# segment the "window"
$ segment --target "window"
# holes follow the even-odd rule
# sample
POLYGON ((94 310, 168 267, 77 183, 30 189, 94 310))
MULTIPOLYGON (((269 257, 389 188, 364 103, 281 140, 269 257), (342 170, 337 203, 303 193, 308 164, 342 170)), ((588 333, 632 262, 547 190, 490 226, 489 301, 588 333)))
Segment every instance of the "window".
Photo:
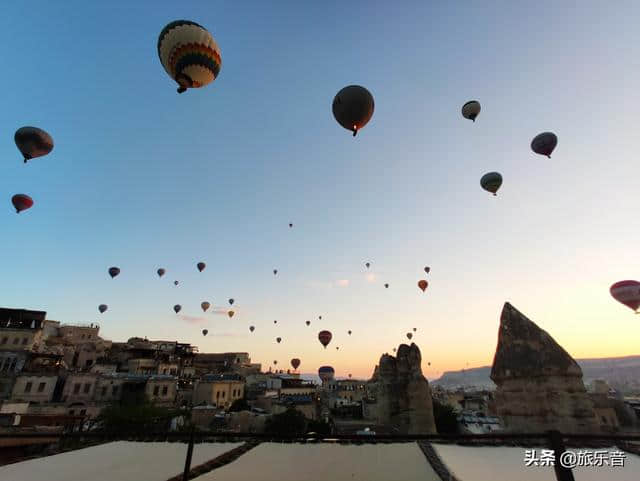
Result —
POLYGON ((30 393, 32 388, 32 382, 27 382, 25 386, 25 388, 24 392, 26 393, 30 393))
POLYGON ((74 394, 78 394, 80 391, 81 384, 80 383, 75 383, 73 392, 74 394))
POLYGON ((8 337, 6 336, 2 338, 2 342, 0 344, 7 344, 8 341, 8 337))
POLYGON ((163 396, 167 396, 168 392, 168 387, 166 386, 164 386, 162 390, 162 394, 163 396))
POLYGON ((225 398, 225 394, 226 394, 223 390, 222 395, 223 400, 225 398))
POLYGON ((70 410, 69 413, 69 415, 73 415, 75 414, 75 410, 70 410))
POLYGON ((85 339, 85 335, 83 334, 82 333, 81 339, 85 339))
POLYGON ((112 387, 112 396, 116 396, 118 392, 118 387, 117 385, 112 387))
POLYGON ((85 394, 90 392, 91 384, 89 383, 85 383, 84 388, 84 392, 85 394))
POLYGON ((163 375, 166 375, 167 374, 167 370, 165 367, 163 370, 163 375))
POLYGON ((107 392, 107 386, 103 386, 101 390, 101 396, 104 397, 106 396, 107 392))
POLYGON ((22 345, 26 345, 28 341, 28 338, 26 337, 22 339, 22 345))
POLYGON ((93 364, 93 360, 89 359, 88 358, 85 362, 85 367, 89 367, 93 364))
POLYGON ((601 417, 603 424, 607 424, 607 419, 603 416, 601 416, 601 417))
POLYGON ((217 391, 216 394, 216 399, 219 399, 220 395, 220 391, 217 391))
POLYGON ((85 415, 86 413, 86 409, 83 409, 80 411, 80 415, 85 415))
POLYGON ((17 338, 14 338, 13 343, 13 345, 17 345, 19 341, 19 338, 15 337, 17 338))
POLYGON ((42 383, 39 383, 37 392, 41 393, 42 392, 43 392, 46 385, 46 383, 44 382, 40 382, 42 383))
POLYGON ((158 396, 159 392, 159 386, 155 386, 153 390, 153 396, 158 396))

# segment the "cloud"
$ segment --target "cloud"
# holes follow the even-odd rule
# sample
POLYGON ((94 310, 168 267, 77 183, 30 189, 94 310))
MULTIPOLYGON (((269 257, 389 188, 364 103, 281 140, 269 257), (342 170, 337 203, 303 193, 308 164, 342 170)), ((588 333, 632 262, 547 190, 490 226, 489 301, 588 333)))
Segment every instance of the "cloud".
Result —
POLYGON ((376 275, 372 273, 368 273, 366 276, 366 281, 370 283, 372 283, 376 281, 376 275))
POLYGON ((349 285, 349 280, 347 279, 336 280, 336 285, 340 287, 348 287, 349 285))
POLYGON ((207 322, 207 319, 203 317, 197 316, 181 315, 177 316, 182 320, 187 322, 191 324, 199 324, 207 322))
POLYGON ((211 313, 215 315, 220 315, 227 316, 229 311, 233 311, 237 316, 238 312, 238 308, 231 306, 227 308, 218 307, 220 308, 215 308, 211 310, 211 313))

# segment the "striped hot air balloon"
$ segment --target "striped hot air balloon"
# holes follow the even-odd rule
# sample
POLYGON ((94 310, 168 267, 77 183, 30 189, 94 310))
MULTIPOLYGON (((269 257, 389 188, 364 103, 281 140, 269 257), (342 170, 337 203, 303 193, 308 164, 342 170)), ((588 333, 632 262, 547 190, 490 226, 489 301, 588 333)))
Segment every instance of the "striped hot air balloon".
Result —
POLYGON ((610 288, 610 293, 614 299, 637 312, 640 307, 640 282, 633 280, 625 280, 614 283, 610 288))
POLYGON ((218 77, 221 67, 221 57, 220 50, 214 38, 205 28, 194 22, 186 20, 178 20, 168 24, 161 32, 158 39, 157 48, 160 60, 167 74, 179 84, 178 93, 183 93, 189 88, 199 88, 208 85, 218 77))
POLYGON ((325 383, 334 379, 335 371, 333 367, 329 366, 321 366, 318 371, 318 375, 322 381, 324 383, 325 383))

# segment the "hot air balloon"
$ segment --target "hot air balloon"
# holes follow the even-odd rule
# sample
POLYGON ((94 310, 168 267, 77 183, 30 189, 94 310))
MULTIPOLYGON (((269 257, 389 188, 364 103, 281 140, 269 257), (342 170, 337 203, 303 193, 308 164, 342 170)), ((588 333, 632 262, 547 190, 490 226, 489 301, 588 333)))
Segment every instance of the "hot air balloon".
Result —
POLYGON ((206 264, 203 262, 198 262, 197 265, 197 269, 201 272, 206 268, 206 264))
POLYGON ((348 334, 351 335, 352 333, 352 331, 350 330, 348 330, 348 334))
POLYGON ((234 311, 233 310, 229 310, 228 313, 229 318, 232 318, 234 314, 234 311))
POLYGON ((334 379, 335 372, 332 366, 321 366, 318 370, 318 375, 323 383, 329 382, 330 381, 334 379))
POLYGON ((104 313, 106 310, 107 312, 108 306, 105 304, 100 304, 98 307, 98 309, 100 313, 104 313))
POLYGON ((414 327, 413 330, 415 333, 417 330, 417 328, 414 327))
POLYGON ((295 371, 296 370, 297 370, 301 363, 300 359, 296 358, 294 358, 290 360, 291 364, 295 371))
POLYGON ((179 281, 177 280, 175 280, 174 283, 175 286, 178 286, 179 285, 179 281))
POLYGON ((40 128, 25 126, 27 127, 22 127, 15 132, 14 139, 17 146, 24 158, 24 163, 31 159, 46 155, 52 151, 54 144, 52 137, 46 132, 40 128))
POLYGON ((276 339, 277 343, 280 343, 282 339, 281 337, 277 337, 276 339))
POLYGON ((410 340, 411 340, 413 336, 414 335, 410 332, 406 334, 407 338, 410 340))
POLYGON ((428 366, 432 365, 430 364, 432 363, 428 362, 428 366))
POLYGON ((117 267, 110 267, 108 270, 108 272, 111 277, 111 278, 115 278, 120 273, 120 269, 117 267))
POLYGON ((292 228, 293 226, 293 224, 291 223, 289 223, 289 227, 292 228))
POLYGON ((318 316, 319 320, 322 320, 322 315, 320 315, 318 316))
POLYGON ((425 280, 422 280, 418 281, 418 287, 424 292, 426 289, 428 285, 428 282, 425 280))
POLYGON ((165 273, 166 272, 164 268, 159 268, 157 271, 158 276, 161 278, 165 273))
POLYGON ((206 336, 208 334, 208 330, 207 329, 203 329, 202 332, 203 336, 206 336))
POLYGON ((181 308, 181 305, 176 304, 175 306, 174 304, 174 308, 173 308, 176 314, 180 312, 181 308))
POLYGON ((15 209, 17 214, 24 210, 28 209, 32 207, 34 203, 33 199, 29 196, 25 194, 17 194, 12 197, 12 203, 15 209))
POLYGON ((339 346, 336 346, 336 350, 339 350, 339 346))
POLYGON ((232 299, 231 297, 228 301, 230 305, 233 305, 234 301, 233 297, 232 299))
POLYGON ((320 342, 325 348, 326 350, 327 345, 331 342, 332 336, 331 332, 324 330, 319 332, 318 337, 318 338, 320 342))
POLYGON ((277 269, 274 269, 273 272, 274 275, 276 275, 278 271, 277 269))
POLYGON ((277 324, 278 321, 276 320, 274 320, 274 324, 277 324))
POLYGON ((551 132, 545 132, 540 134, 539 134, 532 140, 531 144, 531 148, 534 152, 538 154, 547 156, 549 159, 557 144, 558 140, 556 135, 551 132))
POLYGON ((430 268, 429 266, 425 266, 424 269, 424 270, 427 274, 430 273, 430 268))
POLYGON ((278 361, 276 360, 274 360, 273 363, 275 365, 277 365, 278 361))
POLYGON ((480 102, 474 100, 468 102, 463 105, 462 110, 462 114, 464 118, 472 120, 474 123, 476 118, 479 114, 481 110, 480 102))
POLYGON ((389 288, 389 284, 387 283, 385 283, 384 286, 385 288, 389 288))
POLYGON ((204 301, 201 303, 201 307, 203 311, 204 312, 205 312, 209 309, 210 305, 210 303, 206 301, 204 301))
POLYGON ((352 131, 354 138, 358 131, 368 123, 374 112, 374 101, 373 97, 369 91, 363 87, 355 85, 350 85, 339 91, 334 98, 332 108, 334 116, 338 123, 346 129, 352 131))
POLYGON ((305 322, 307 326, 309 326, 311 322, 308 320, 305 322))
POLYGON ((396 348, 393 348, 393 352, 395 353, 396 352, 396 348))
POLYGON ((638 309, 640 308, 640 282, 633 280, 625 280, 614 283, 610 288, 610 293, 614 299, 630 308, 638 313, 638 309))
POLYGON ((368 262, 366 263, 365 264, 365 265, 367 269, 370 268, 370 263, 368 262))
POLYGON ((502 183, 502 177, 500 173, 496 172, 489 172, 482 176, 480 183, 483 189, 491 193, 495 196, 502 183))
POLYGON ((255 328, 254 326, 250 326, 249 328, 250 332, 252 332, 256 329, 255 328))
POLYGON ((207 30, 197 23, 185 20, 179 20, 170 23, 162 30, 158 38, 157 49, 160 60, 166 72, 179 84, 178 93, 183 93, 189 88, 199 88, 207 85, 212 82, 218 77, 221 66, 221 59, 220 50, 215 40, 207 30))

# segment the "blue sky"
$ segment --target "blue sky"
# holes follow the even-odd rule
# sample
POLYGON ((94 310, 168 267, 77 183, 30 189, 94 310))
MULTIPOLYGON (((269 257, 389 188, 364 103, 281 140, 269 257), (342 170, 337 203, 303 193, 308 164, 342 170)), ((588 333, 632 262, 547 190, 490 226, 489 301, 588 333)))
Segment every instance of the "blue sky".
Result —
POLYGON ((301 357, 303 372, 331 363, 339 374, 369 375, 381 353, 391 351, 414 326, 429 378, 444 370, 491 363, 502 304, 507 299, 549 332, 576 357, 636 354, 640 325, 631 311, 611 299, 607 288, 617 280, 639 277, 636 247, 639 232, 635 204, 639 169, 636 155, 640 41, 635 24, 640 8, 636 2, 562 4, 509 2, 440 4, 408 1, 402 8, 387 2, 108 2, 34 2, 5 6, 1 35, 7 74, 0 80, 3 96, 0 187, 4 196, 1 305, 47 310, 49 318, 67 322, 100 322, 103 336, 119 341, 138 334, 197 343, 202 351, 247 350, 259 363, 301 357), (221 46, 222 70, 214 84, 178 96, 156 53, 157 36, 166 23, 184 17, 206 26, 221 46), (351 83, 366 86, 375 97, 375 116, 355 139, 332 119, 331 101, 339 89, 351 83), (53 153, 24 165, 12 139, 14 131, 25 124, 45 128, 56 140, 53 153), (529 143, 537 133, 554 130, 560 141, 551 160, 531 153, 529 143), (495 169, 503 174, 504 184, 496 199, 479 188, 480 176, 495 169), (234 319, 199 311, 203 299, 223 308, 229 296, 237 299, 234 319), (9 201, 14 193, 27 193, 36 200, 33 209, 16 216, 9 201), (469 99, 479 99, 483 109, 475 125, 461 117, 459 108, 469 99), (333 343, 325 352, 315 338, 321 327, 334 331, 333 343), (432 267, 426 295, 415 286, 425 264, 432 267), (172 314, 175 303, 183 304, 183 315, 203 318, 192 322, 172 314), (112 264, 123 270, 114 281, 106 273, 112 264), (101 302, 111 307, 103 317, 96 310, 101 302), (202 259, 209 265, 202 274, 194 266, 202 259), (154 272, 159 266, 168 269, 162 280, 154 272))

